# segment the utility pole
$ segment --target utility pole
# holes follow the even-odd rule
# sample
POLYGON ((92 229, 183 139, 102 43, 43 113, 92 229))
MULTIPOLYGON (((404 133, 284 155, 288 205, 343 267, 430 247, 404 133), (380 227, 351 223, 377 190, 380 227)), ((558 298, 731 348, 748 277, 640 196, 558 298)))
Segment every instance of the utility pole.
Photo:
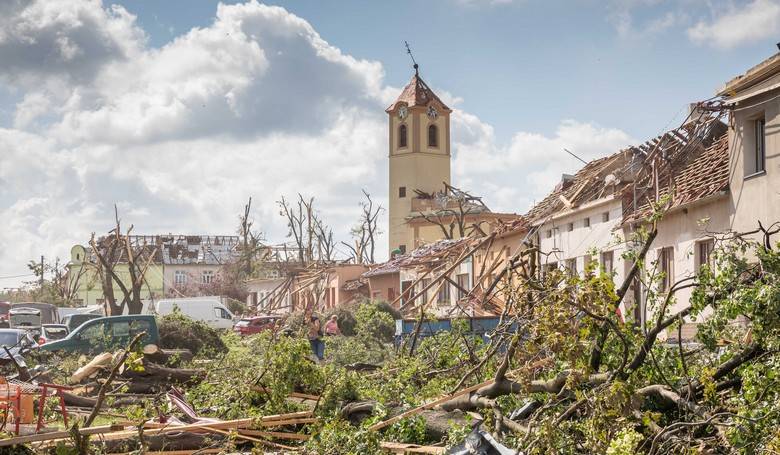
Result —
POLYGON ((41 255, 40 272, 41 273, 39 281, 41 290, 43 289, 44 281, 44 255, 41 255))

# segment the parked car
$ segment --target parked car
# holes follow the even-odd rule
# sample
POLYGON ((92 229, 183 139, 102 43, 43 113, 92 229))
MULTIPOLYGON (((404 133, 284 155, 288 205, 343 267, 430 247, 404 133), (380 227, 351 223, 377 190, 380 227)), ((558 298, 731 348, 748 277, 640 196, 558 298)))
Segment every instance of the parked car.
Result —
POLYGON ((56 306, 52 304, 39 302, 25 302, 23 303, 15 303, 11 304, 11 310, 18 308, 30 308, 40 310, 42 322, 42 324, 58 324, 60 321, 58 310, 56 306))
POLYGON ((272 316, 258 316, 243 318, 234 325, 233 330, 236 333, 243 336, 250 335, 273 329, 276 324, 284 319, 280 316, 272 316))
POLYGON ((11 363, 11 359, 4 348, 8 348, 15 361, 22 367, 27 367, 22 354, 31 348, 35 346, 36 342, 28 331, 21 329, 0 329, 0 365, 5 365, 11 363))
POLYGON ((77 313, 75 314, 71 314, 63 317, 60 323, 67 326, 70 332, 74 331, 78 327, 85 322, 90 320, 99 318, 104 316, 90 313, 77 313))
POLYGON ((43 344, 57 340, 65 338, 70 332, 67 326, 63 324, 42 324, 40 335, 37 340, 38 344, 43 344))
POLYGON ((128 315, 126 316, 118 316, 102 317, 85 322, 63 339, 49 342, 39 346, 39 349, 46 351, 57 351, 91 353, 99 353, 118 348, 125 347, 139 332, 147 332, 141 341, 141 345, 159 344, 159 333, 155 315, 128 315))
POLYGON ((173 313, 176 308, 185 316, 198 321, 202 321, 214 329, 231 329, 233 326, 233 315, 221 302, 218 297, 203 297, 199 298, 167 299, 156 301, 153 306, 154 313, 161 316, 167 315, 173 313))
POLYGON ((4 301, 0 301, 0 327, 9 328, 9 311, 11 306, 10 302, 4 301))
POLYGON ((40 309, 21 307, 12 307, 9 312, 9 322, 10 328, 18 329, 33 330, 39 331, 42 324, 42 318, 40 309))

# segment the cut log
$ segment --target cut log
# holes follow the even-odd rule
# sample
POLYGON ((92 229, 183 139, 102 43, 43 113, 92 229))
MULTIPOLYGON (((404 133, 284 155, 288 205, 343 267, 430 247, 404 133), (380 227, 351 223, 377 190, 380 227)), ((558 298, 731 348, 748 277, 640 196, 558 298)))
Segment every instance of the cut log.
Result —
POLYGON ((75 384, 79 383, 85 379, 90 377, 107 367, 110 366, 113 360, 113 354, 107 352, 98 355, 85 365, 76 370, 69 379, 70 384, 75 384))
POLYGON ((143 353, 146 360, 163 365, 177 364, 181 361, 190 361, 193 359, 193 355, 191 351, 187 349, 162 349, 158 346, 154 344, 148 344, 143 349, 143 353))
MULTIPOLYGON (((224 435, 216 434, 208 434, 188 432, 164 434, 144 436, 144 440, 147 445, 147 450, 155 451, 184 450, 193 450, 211 446, 226 439, 224 435)), ((110 439, 100 441, 96 439, 97 445, 106 453, 114 453, 116 452, 125 453, 138 450, 141 448, 137 435, 123 439, 110 439)))
MULTIPOLYGON (((140 378, 145 381, 169 384, 190 385, 196 384, 205 378, 206 374, 205 370, 193 369, 188 369, 170 368, 151 362, 145 361, 143 371, 135 371, 128 369, 123 373, 123 377, 133 380, 140 378)), ((131 392, 134 393, 142 393, 140 392, 131 392)))

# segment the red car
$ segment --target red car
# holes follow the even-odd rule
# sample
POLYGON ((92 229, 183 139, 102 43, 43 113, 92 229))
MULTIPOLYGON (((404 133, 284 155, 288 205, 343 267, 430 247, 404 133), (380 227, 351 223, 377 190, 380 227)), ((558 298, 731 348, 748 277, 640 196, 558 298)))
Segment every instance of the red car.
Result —
POLYGON ((11 305, 10 302, 4 301, 0 301, 0 327, 9 327, 9 313, 11 305))
POLYGON ((273 329, 277 324, 284 319, 280 316, 254 316, 243 318, 236 323, 233 328, 234 332, 242 336, 250 335, 273 329))

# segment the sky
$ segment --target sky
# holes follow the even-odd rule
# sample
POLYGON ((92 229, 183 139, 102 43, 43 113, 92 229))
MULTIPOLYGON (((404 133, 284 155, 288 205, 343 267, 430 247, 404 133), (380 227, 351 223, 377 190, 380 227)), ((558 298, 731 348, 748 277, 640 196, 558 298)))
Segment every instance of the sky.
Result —
POLYGON ((321 215, 341 241, 349 241, 349 228, 357 221, 362 188, 386 206, 387 194, 387 119, 385 110, 413 74, 403 41, 409 41, 423 78, 452 108, 453 184, 481 196, 494 211, 523 213, 555 186, 563 173, 573 173, 582 164, 562 151, 565 147, 588 161, 640 143, 683 121, 688 103, 711 97, 722 84, 778 51, 774 43, 780 40, 780 0, 607 0, 537 1, 529 0, 259 1, 218 3, 204 0, 4 0, 0 9, 0 290, 31 279, 25 263, 42 255, 67 261, 70 248, 112 228, 115 203, 125 226, 134 225, 134 233, 234 234, 243 205, 252 196, 254 221, 270 243, 284 242, 287 232, 276 203, 280 197, 313 196, 321 215))

